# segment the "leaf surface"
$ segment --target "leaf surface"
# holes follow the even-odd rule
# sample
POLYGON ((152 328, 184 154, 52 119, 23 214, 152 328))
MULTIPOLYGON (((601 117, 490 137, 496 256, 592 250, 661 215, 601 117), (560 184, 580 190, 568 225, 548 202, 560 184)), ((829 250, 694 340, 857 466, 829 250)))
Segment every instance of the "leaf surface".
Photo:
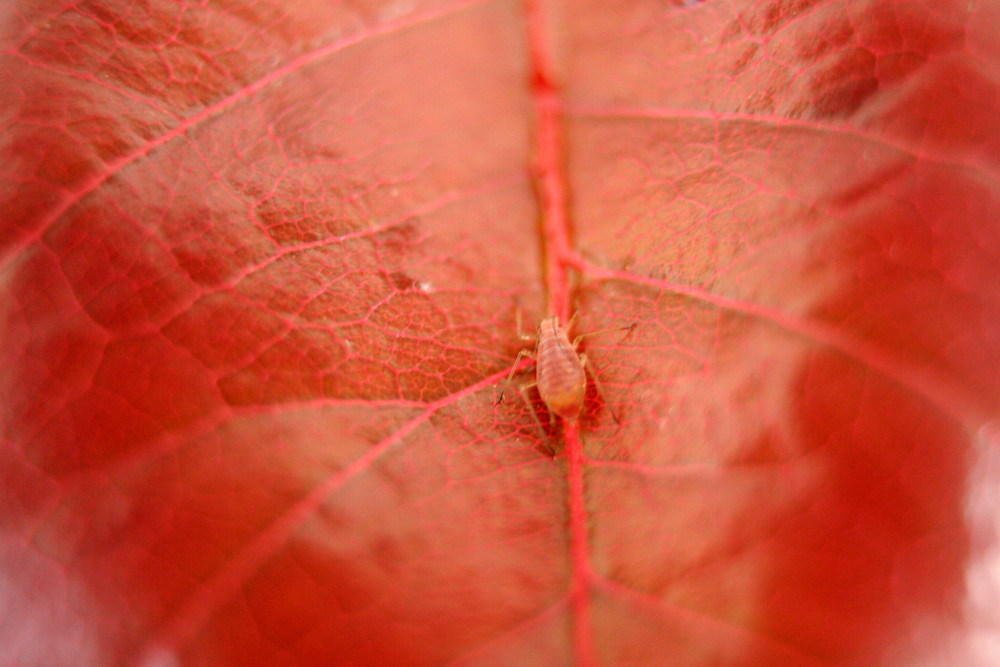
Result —
POLYGON ((967 564, 978 556, 968 522, 969 459, 1000 406, 1000 127, 1000 11, 994 3, 640 2, 60 2, 14 2, 2 10, 0 290, 0 527, 0 642, 13 664, 256 665, 710 665, 904 664, 946 654, 968 620, 967 564), (519 349, 517 311, 528 327, 548 313, 574 319, 574 333, 637 325, 583 340, 592 378, 579 424, 550 419, 536 393, 494 401, 519 349))

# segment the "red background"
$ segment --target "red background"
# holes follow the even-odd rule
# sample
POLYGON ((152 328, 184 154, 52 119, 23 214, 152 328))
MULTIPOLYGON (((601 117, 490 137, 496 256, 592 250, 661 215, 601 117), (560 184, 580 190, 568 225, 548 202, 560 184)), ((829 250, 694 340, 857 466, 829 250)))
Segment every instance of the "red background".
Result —
POLYGON ((1000 6, 990 2, 638 2, 108 1, 21 0, 0 7, 0 438, 0 662, 4 665, 776 665, 905 664, 946 654, 969 623, 965 574, 978 553, 966 517, 969 469, 1000 402, 1000 6), (527 321, 579 312, 575 332, 638 324, 632 333, 599 335, 582 344, 603 392, 591 387, 579 426, 547 421, 541 435, 518 394, 496 407, 495 393, 519 349, 515 312, 527 321))

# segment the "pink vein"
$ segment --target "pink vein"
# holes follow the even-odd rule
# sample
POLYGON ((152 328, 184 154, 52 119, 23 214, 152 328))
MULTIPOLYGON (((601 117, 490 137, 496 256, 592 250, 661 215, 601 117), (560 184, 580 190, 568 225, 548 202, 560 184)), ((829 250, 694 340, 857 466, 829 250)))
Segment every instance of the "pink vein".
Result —
POLYGON ((186 598, 140 651, 139 665, 157 664, 158 657, 173 649, 180 649, 190 644, 216 611, 238 594, 238 590, 271 557, 284 546, 299 527, 317 512, 328 499, 348 482, 370 468, 379 457, 439 411, 500 381, 506 375, 506 371, 501 371, 430 404, 423 411, 382 441, 372 446, 366 453, 319 485, 274 521, 231 558, 220 566, 217 572, 186 598))
POLYGON ((638 606, 650 609, 658 615, 665 616, 678 623, 707 627, 710 632, 716 632, 719 636, 738 640, 744 642, 748 649, 753 649, 769 657, 774 664, 797 665, 804 667, 826 667, 828 663, 783 640, 776 639, 741 625, 715 616, 677 605, 665 605, 664 601, 658 598, 640 593, 613 580, 595 576, 595 586, 603 589, 614 596, 638 606))
MULTIPOLYGON (((542 230, 545 243, 545 277, 549 302, 547 311, 560 317, 563 322, 568 321, 570 308, 566 258, 571 254, 563 149, 565 137, 561 121, 561 102, 555 76, 552 48, 553 44, 542 0, 528 0, 525 6, 532 75, 532 90, 536 107, 538 128, 537 147, 537 166, 542 202, 542 230)), ((574 664, 585 667, 596 664, 591 596, 593 569, 590 561, 584 483, 584 454, 577 425, 564 420, 564 432, 569 463, 569 493, 568 504, 571 576, 570 599, 573 621, 574 664)))
POLYGON ((616 280, 649 286, 687 296, 723 309, 772 323, 778 327, 835 350, 878 372, 926 400, 942 412, 971 432, 975 432, 989 417, 979 407, 976 400, 970 396, 965 388, 941 375, 929 372, 912 361, 891 353, 876 344, 851 336, 842 330, 819 322, 806 320, 769 307, 721 295, 696 287, 682 285, 668 281, 636 275, 627 271, 610 270, 592 263, 575 253, 570 253, 564 260, 586 275, 597 280, 616 280))
POLYGON ((870 132, 860 127, 838 126, 806 119, 779 116, 716 111, 688 108, 657 108, 616 105, 570 104, 561 109, 565 114, 579 117, 675 120, 682 119, 719 121, 737 121, 749 124, 766 124, 786 128, 794 127, 826 134, 839 134, 894 149, 918 159, 935 162, 945 165, 959 165, 991 177, 996 177, 996 167, 976 159, 956 160, 954 154, 937 150, 935 146, 921 144, 918 148, 905 141, 894 141, 893 137, 870 132))
POLYGON ((549 301, 548 312, 558 316, 565 323, 569 318, 569 297, 566 268, 561 258, 570 253, 569 228, 566 207, 566 187, 563 166, 562 143, 565 139, 561 121, 561 104, 553 73, 551 45, 541 0, 529 0, 526 5, 529 42, 533 71, 533 94, 536 107, 538 128, 536 169, 540 180, 542 205, 542 230, 545 241, 545 278, 549 301))
POLYGON ((479 644, 474 648, 446 663, 447 666, 489 664, 492 652, 498 647, 502 647, 506 641, 516 641, 517 637, 523 633, 529 632, 544 633, 545 629, 541 627, 542 622, 547 622, 564 608, 566 604, 566 599, 560 599, 559 601, 528 618, 500 634, 479 644))
POLYGON ((477 4, 481 4, 482 0, 461 0, 445 6, 375 26, 303 54, 257 80, 178 123, 174 128, 152 139, 145 144, 107 164, 104 170, 81 182, 66 194, 62 201, 41 220, 33 233, 25 236, 0 262, 0 271, 28 247, 39 239, 45 231, 77 203, 127 166, 202 123, 218 115, 263 89, 321 59, 372 38, 387 35, 423 23, 430 22, 477 4))
POLYGON ((572 580, 570 594, 571 607, 573 611, 575 656, 577 665, 587 666, 596 664, 591 603, 591 586, 594 579, 594 571, 590 561, 586 505, 585 500, 584 475, 585 457, 577 423, 563 420, 569 463, 569 512, 570 554, 572 565, 572 580))

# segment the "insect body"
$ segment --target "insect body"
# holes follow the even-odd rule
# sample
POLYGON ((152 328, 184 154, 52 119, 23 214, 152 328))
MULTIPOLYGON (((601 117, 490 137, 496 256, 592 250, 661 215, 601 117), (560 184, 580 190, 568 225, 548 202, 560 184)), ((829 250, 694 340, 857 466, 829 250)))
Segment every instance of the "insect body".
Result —
MULTIPOLYGON (((497 404, 502 403, 504 395, 523 356, 534 356, 536 360, 536 380, 520 387, 523 395, 525 389, 536 386, 550 414, 554 414, 566 420, 575 421, 581 412, 587 385, 586 368, 586 355, 577 353, 578 344, 584 337, 607 332, 634 328, 634 324, 628 327, 607 329, 580 335, 570 343, 567 332, 569 326, 564 328, 560 325, 558 317, 545 318, 539 325, 534 352, 521 350, 503 386, 497 404)), ((532 408, 532 413, 541 431, 541 426, 532 408)), ((530 408, 531 403, 525 394, 525 399, 530 408)))
POLYGON ((565 329, 560 326, 557 316, 542 320, 539 329, 536 350, 536 381, 539 393, 549 410, 564 419, 575 420, 581 411, 587 383, 585 368, 586 356, 577 354, 578 339, 570 343, 565 329))

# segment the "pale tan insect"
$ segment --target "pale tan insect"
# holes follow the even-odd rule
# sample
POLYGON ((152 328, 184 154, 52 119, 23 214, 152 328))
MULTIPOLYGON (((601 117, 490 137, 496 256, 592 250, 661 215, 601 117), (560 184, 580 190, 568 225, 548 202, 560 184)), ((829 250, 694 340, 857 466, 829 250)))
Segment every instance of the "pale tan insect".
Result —
MULTIPOLYGON (((546 318, 539 324, 534 352, 524 349, 520 351, 495 403, 500 404, 523 356, 533 356, 536 360, 536 380, 519 387, 530 408, 531 402, 525 393, 526 389, 536 385, 550 415, 555 414, 565 420, 575 421, 581 412, 587 385, 586 367, 587 359, 585 354, 578 354, 577 348, 582 338, 612 331, 631 330, 636 326, 612 328, 580 335, 570 342, 567 333, 576 317, 575 314, 566 327, 562 327, 557 316, 546 318)), ((537 425, 543 430, 532 407, 531 409, 537 425)))

